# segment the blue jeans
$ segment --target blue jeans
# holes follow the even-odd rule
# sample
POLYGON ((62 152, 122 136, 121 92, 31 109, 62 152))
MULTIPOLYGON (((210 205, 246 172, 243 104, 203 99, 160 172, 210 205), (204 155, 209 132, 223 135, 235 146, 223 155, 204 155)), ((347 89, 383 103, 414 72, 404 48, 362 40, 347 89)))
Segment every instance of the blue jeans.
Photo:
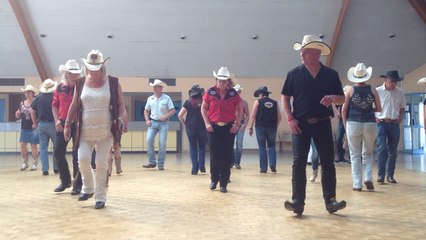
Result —
POLYGON ((190 153, 192 164, 192 173, 194 174, 198 173, 198 170, 205 170, 205 156, 206 148, 207 136, 207 132, 205 128, 201 129, 192 129, 186 128, 186 131, 189 143, 190 153))
POLYGON ((161 122, 152 120, 151 123, 152 123, 150 127, 148 127, 147 131, 147 135, 146 139, 147 143, 147 150, 149 162, 151 164, 157 164, 156 158, 155 157, 154 144, 154 140, 157 133, 159 133, 159 141, 158 162, 158 166, 164 166, 165 159, 166 153, 166 147, 168 128, 169 125, 168 122, 161 122))
POLYGON ((343 139, 345 132, 345 130, 343 122, 341 118, 339 118, 338 126, 336 132, 336 144, 338 160, 340 161, 344 160, 345 150, 343 147, 343 139))
POLYGON ((306 167, 308 154, 311 143, 311 139, 313 139, 318 152, 322 167, 321 176, 321 181, 324 201, 328 202, 331 198, 336 198, 336 175, 334 161, 334 144, 332 132, 331 121, 326 119, 325 121, 321 121, 315 124, 309 124, 299 120, 299 126, 301 130, 301 134, 297 135, 293 134, 292 137, 293 162, 292 171, 292 189, 293 193, 292 197, 293 201, 296 201, 303 205, 306 197, 306 167))
POLYGON ((397 149, 399 141, 400 135, 400 129, 399 124, 391 123, 377 123, 377 147, 378 169, 378 176, 384 178, 385 174, 390 177, 394 177, 395 166, 397 157, 397 149))
MULTIPOLYGON (((53 142, 53 147, 56 139, 56 129, 54 123, 55 122, 47 122, 39 121, 38 124, 39 137, 40 147, 40 158, 42 165, 42 171, 44 172, 49 170, 48 151, 49 139, 53 142)), ((52 156, 53 162, 53 169, 57 171, 58 168, 56 160, 54 156, 52 156)))
POLYGON ((266 148, 267 146, 268 148, 269 161, 269 165, 272 169, 276 167, 276 150, 275 145, 277 128, 255 127, 256 135, 257 140, 259 148, 260 170, 263 171, 267 171, 268 163, 268 158, 266 148))
POLYGON ((246 131, 240 131, 240 129, 239 129, 236 135, 236 148, 234 152, 234 164, 238 164, 239 165, 241 161, 242 152, 243 148, 243 144, 244 132, 246 131))

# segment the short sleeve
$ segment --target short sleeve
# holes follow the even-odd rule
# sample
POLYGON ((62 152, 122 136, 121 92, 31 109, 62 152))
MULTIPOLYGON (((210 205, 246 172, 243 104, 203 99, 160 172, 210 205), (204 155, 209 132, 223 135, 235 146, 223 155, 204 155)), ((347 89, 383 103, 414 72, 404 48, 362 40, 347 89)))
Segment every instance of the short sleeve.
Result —
POLYGON ((169 110, 174 109, 174 105, 173 102, 169 96, 168 101, 168 108, 169 110))
POLYGON ((145 110, 150 111, 151 110, 150 101, 150 97, 148 97, 145 107, 145 110))

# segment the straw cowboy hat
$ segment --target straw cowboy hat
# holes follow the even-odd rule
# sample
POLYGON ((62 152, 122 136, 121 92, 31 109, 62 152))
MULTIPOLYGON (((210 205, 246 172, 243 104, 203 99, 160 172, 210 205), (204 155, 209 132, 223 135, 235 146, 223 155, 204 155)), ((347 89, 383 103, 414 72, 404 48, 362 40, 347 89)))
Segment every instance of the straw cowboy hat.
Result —
POLYGON ((417 84, 422 85, 426 84, 426 77, 424 77, 420 79, 417 81, 417 84))
POLYGON ((155 79, 153 83, 150 83, 151 88, 152 87, 156 86, 160 86, 164 88, 167 87, 167 84, 163 82, 159 79, 155 79))
POLYGON ((405 78, 404 77, 400 77, 397 70, 390 70, 392 71, 387 71, 385 75, 380 75, 381 78, 388 78, 393 81, 396 82, 401 81, 405 78))
POLYGON ((347 74, 348 80, 354 83, 361 83, 366 81, 370 79, 372 75, 372 68, 371 66, 367 68, 366 67, 363 63, 359 63, 354 67, 352 67, 349 69, 347 74))
POLYGON ((238 91, 242 91, 244 89, 240 84, 236 84, 234 87, 234 88, 238 93, 238 91))
POLYGON ((77 61, 73 59, 70 59, 64 64, 59 65, 58 71, 62 74, 62 73, 69 72, 73 74, 81 74, 82 70, 79 65, 77 61))
POLYGON ((198 85, 193 85, 189 91, 188 93, 190 97, 199 96, 201 96, 204 91, 204 88, 202 88, 197 84, 198 85))
POLYGON ((316 49, 321 50, 321 55, 326 56, 330 55, 332 51, 330 47, 322 41, 322 39, 314 35, 305 35, 303 39, 302 43, 296 42, 294 43, 293 48, 295 50, 300 50, 304 48, 312 48, 316 49))
POLYGON ((266 86, 261 86, 263 87, 259 87, 256 91, 255 89, 254 96, 255 97, 260 97, 258 96, 262 93, 263 94, 268 94, 272 93, 268 91, 268 87, 266 86))
POLYGON ((216 79, 221 80, 227 80, 231 78, 231 74, 229 70, 225 67, 222 66, 218 71, 216 75, 216 73, 217 72, 213 71, 213 75, 216 79))
POLYGON ((26 88, 21 88, 21 90, 22 92, 31 91, 35 94, 33 95, 37 95, 39 93, 38 89, 37 89, 31 85, 29 84, 24 87, 26 88))
POLYGON ((87 70, 88 69, 90 71, 98 71, 102 68, 106 61, 110 59, 109 57, 105 59, 104 58, 102 52, 99 50, 92 50, 88 53, 87 58, 87 59, 82 58, 82 60, 87 70))
POLYGON ((43 93, 51 93, 55 90, 57 86, 57 82, 50 79, 46 79, 40 86, 40 92, 43 93))

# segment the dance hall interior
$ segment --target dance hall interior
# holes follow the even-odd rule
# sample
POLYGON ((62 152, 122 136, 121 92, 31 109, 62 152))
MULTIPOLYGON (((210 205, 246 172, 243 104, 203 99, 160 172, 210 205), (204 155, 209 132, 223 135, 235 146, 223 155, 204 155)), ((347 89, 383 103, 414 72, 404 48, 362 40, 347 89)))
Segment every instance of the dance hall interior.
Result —
MULTIPOLYGON (((425 150, 426 106, 426 0, 148 0, 0 0, 0 239, 201 239, 205 240, 252 239, 384 239, 389 240, 424 239, 426 232, 426 154, 425 150), (405 94, 394 178, 398 183, 378 182, 377 148, 374 152, 372 171, 374 190, 354 191, 351 164, 336 162, 336 198, 347 202, 346 208, 330 214, 324 204, 321 172, 315 181, 310 181, 312 166, 306 165, 306 195, 303 216, 284 209, 284 201, 292 199, 293 159, 293 135, 282 101, 282 93, 287 74, 302 63, 301 53, 294 43, 303 44, 308 34, 330 47, 331 53, 320 58, 322 66, 334 69, 338 73, 342 87, 355 85, 348 77, 348 70, 361 62, 372 69, 371 78, 366 82, 374 88, 383 85, 389 71, 397 71, 402 80, 395 83, 405 94), (71 187, 59 192, 54 191, 61 181, 52 164, 53 144, 48 145, 49 174, 43 174, 40 158, 37 169, 21 170, 22 162, 20 138, 22 124, 15 114, 25 96, 26 85, 39 89, 46 78, 58 83, 62 81, 58 66, 74 58, 83 69, 87 54, 92 50, 103 52, 107 74, 118 78, 121 86, 124 106, 128 115, 128 131, 121 136, 122 172, 113 170, 107 180, 107 200, 104 209, 94 209, 95 200, 78 201, 79 195, 70 195, 71 187), (211 188, 210 151, 208 145, 205 154, 206 171, 191 175, 191 157, 187 132, 178 117, 192 86, 197 84, 206 91, 217 84, 221 66, 229 69, 233 82, 241 87, 240 97, 247 101, 250 114, 256 102, 255 91, 264 86, 270 91, 269 97, 277 102, 281 121, 277 128, 275 143, 276 153, 276 171, 260 172, 259 151, 256 133, 250 136, 248 126, 245 132, 240 168, 230 168, 231 174, 226 193, 211 188), (153 95, 153 85, 157 78, 165 84, 163 90, 172 100, 176 113, 169 118, 164 169, 142 167, 148 163, 147 125, 144 111, 149 97, 153 95)), ((335 141, 339 118, 335 115, 331 120, 333 141, 335 141)), ((68 143, 66 157, 72 173, 72 144, 68 143)), ((31 162, 31 149, 28 143, 28 155, 31 162)), ((157 135, 154 147, 159 150, 157 135)), ((345 158, 350 159, 347 148, 345 158)), ((335 144, 328 147, 337 150, 335 144)))

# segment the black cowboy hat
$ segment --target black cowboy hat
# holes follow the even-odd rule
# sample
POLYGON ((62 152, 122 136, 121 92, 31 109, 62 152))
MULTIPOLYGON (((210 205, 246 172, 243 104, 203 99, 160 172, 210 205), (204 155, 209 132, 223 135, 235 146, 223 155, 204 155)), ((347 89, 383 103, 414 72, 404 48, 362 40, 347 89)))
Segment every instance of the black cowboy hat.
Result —
POLYGON ((400 77, 397 70, 390 70, 392 71, 387 71, 385 75, 380 75, 381 78, 389 78, 391 80, 396 82, 401 81, 405 78, 404 77, 400 77))
POLYGON ((190 97, 199 96, 197 95, 202 95, 203 91, 204 93, 204 88, 202 88, 197 84, 198 85, 193 85, 189 91, 188 93, 190 97))
POLYGON ((258 97, 260 93, 265 94, 269 94, 272 92, 269 92, 267 86, 261 86, 263 87, 259 87, 254 93, 254 97, 258 97))

